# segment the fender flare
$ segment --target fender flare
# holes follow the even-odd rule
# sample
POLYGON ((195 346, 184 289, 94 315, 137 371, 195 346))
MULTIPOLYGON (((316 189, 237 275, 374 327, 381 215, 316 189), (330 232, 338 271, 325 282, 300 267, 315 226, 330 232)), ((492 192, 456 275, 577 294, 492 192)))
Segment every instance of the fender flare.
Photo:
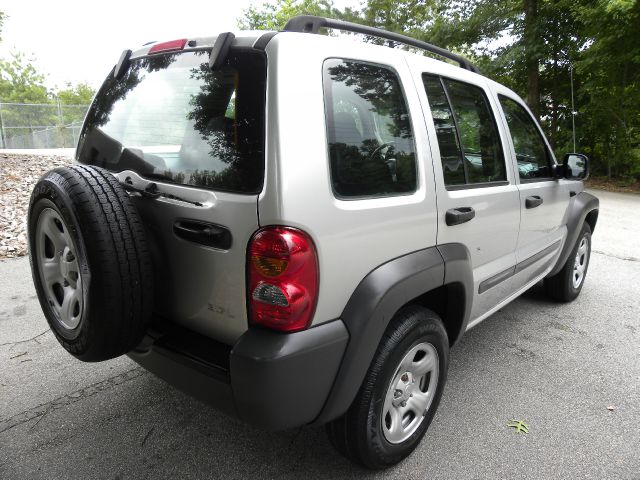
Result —
POLYGON ((548 277, 554 276, 562 269, 568 258, 577 240, 584 222, 588 221, 593 232, 597 221, 599 210, 599 199, 593 195, 583 191, 577 194, 570 205, 568 215, 568 219, 566 224, 567 230, 567 237, 557 261, 554 267, 548 275, 548 277))
POLYGON ((469 318, 473 293, 473 281, 470 257, 467 248, 460 244, 448 244, 436 247, 431 247, 402 256, 388 262, 371 271, 358 285, 344 308, 341 318, 349 333, 349 341, 329 396, 321 413, 313 423, 321 424, 334 419, 341 415, 348 409, 356 395, 368 370, 383 334, 394 315, 401 307, 420 296, 448 283, 457 285, 456 294, 455 305, 463 314, 459 331, 450 342, 455 343, 464 331, 469 318))

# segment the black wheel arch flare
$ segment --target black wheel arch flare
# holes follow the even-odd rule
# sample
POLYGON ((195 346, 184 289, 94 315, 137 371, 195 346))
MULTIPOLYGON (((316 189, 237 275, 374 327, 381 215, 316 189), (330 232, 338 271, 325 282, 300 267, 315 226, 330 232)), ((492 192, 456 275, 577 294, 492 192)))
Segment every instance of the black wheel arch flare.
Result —
POLYGON ((562 249, 561 253, 554 267, 548 275, 550 277, 557 274, 563 267, 567 260, 577 240, 584 222, 588 222, 591 228, 592 234, 595 229, 599 211, 599 199, 593 195, 583 191, 577 194, 572 200, 569 207, 567 224, 567 237, 562 249))
POLYGON ((323 409, 313 424, 321 424, 336 418, 347 410, 361 385, 384 332, 392 318, 399 309, 430 291, 449 285, 446 305, 448 316, 444 323, 450 323, 447 328, 452 346, 461 337, 469 320, 473 293, 473 280, 470 256, 467 248, 463 244, 454 243, 426 248, 389 261, 370 272, 360 283, 351 296, 344 309, 341 318, 349 333, 349 341, 333 385, 323 409))

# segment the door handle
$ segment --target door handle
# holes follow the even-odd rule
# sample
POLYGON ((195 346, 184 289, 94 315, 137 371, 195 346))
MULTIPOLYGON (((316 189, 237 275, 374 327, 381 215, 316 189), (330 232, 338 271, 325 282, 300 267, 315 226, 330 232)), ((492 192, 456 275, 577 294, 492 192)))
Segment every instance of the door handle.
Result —
POLYGON ((535 195, 537 196, 531 196, 526 198, 525 203, 526 208, 529 209, 537 207, 543 203, 543 199, 539 196, 535 195))
POLYGON ((469 221, 475 217, 475 210, 471 207, 458 207, 446 211, 445 220, 447 225, 450 226, 461 224, 469 221))
POLYGON ((175 235, 186 240, 203 245, 226 250, 230 249, 231 243, 231 234, 229 230, 222 226, 194 220, 180 220, 175 222, 173 228, 175 235))

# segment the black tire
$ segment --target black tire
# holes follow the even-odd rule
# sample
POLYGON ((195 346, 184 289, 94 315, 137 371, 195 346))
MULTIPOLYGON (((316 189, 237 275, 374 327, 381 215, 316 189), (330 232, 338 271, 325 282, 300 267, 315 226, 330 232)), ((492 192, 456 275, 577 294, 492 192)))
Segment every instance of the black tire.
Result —
MULTIPOLYGON (((142 338, 151 315, 153 300, 152 266, 142 222, 130 198, 112 174, 98 167, 76 165, 52 170, 41 177, 31 195, 28 220, 28 234, 32 275, 40 303, 51 329, 62 346, 74 356, 84 361, 102 361, 122 355, 136 346, 142 338), (70 256, 79 272, 71 272, 76 280, 73 313, 77 326, 71 328, 70 323, 63 324, 63 302, 57 292, 66 298, 65 288, 69 287, 70 272, 63 273, 63 287, 51 280, 45 281, 45 264, 62 265, 62 254, 56 246, 66 238, 70 246, 63 251, 75 250, 70 256), (45 222, 51 222, 60 230, 52 233, 51 223, 41 226, 45 222)), ((59 275, 53 268, 53 275, 59 275)))
POLYGON ((580 293, 585 281, 591 254, 591 227, 585 222, 582 227, 581 231, 576 242, 566 262, 561 270, 555 275, 544 280, 546 294, 554 300, 560 302, 569 302, 574 300, 580 293), (583 274, 581 279, 577 287, 574 283, 574 267, 578 250, 583 240, 586 240, 586 255, 583 274))
POLYGON ((448 366, 449 343, 446 331, 439 317, 433 312, 421 306, 414 305, 403 308, 395 315, 382 338, 369 370, 357 395, 349 409, 343 416, 327 424, 326 429, 330 441, 339 452, 352 461, 370 469, 384 469, 401 461, 414 451, 428 428, 436 411, 445 385, 448 366), (383 410, 387 393, 391 387, 391 382, 398 376, 400 363, 409 351, 424 342, 431 344, 437 352, 438 374, 433 397, 419 426, 408 438, 400 443, 392 443, 387 440, 383 427, 383 410))

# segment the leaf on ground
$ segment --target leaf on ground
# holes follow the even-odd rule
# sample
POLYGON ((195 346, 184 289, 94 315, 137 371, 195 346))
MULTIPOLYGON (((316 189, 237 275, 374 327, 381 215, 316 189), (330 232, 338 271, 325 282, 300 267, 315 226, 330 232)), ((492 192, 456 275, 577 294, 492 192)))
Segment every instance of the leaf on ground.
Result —
POLYGON ((521 420, 517 420, 513 419, 507 424, 507 426, 515 429, 517 433, 528 434, 529 432, 529 426, 521 420))

